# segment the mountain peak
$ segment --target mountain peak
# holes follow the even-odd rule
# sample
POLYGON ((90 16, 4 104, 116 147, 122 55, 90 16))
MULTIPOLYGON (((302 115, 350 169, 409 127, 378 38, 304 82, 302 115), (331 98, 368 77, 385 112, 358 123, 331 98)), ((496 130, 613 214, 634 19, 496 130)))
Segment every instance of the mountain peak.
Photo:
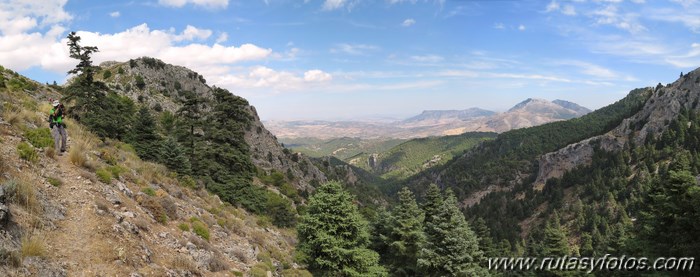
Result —
POLYGON ((552 103, 548 101, 543 99, 535 98, 527 98, 527 99, 517 104, 507 111, 510 112, 525 109, 527 106, 535 104, 542 104, 547 105, 545 104, 550 104, 552 103))

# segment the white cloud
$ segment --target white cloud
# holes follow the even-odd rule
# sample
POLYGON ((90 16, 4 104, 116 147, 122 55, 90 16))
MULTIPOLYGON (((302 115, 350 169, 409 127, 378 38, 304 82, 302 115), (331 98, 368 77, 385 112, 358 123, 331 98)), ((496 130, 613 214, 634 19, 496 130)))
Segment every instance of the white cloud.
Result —
POLYGON ((186 28, 181 35, 178 35, 174 37, 175 42, 176 41, 191 41, 195 39, 204 40, 205 40, 211 36, 213 32, 211 30, 205 29, 199 29, 193 26, 187 24, 186 28))
POLYGON ((441 56, 437 55, 424 55, 422 56, 410 56, 411 60, 422 63, 437 63, 442 61, 445 59, 441 56))
POLYGON ((560 9, 560 4, 556 1, 551 1, 546 7, 545 13, 546 12, 551 12, 556 11, 560 9))
POLYGON ((600 79, 613 80, 636 81, 637 79, 629 75, 623 74, 602 66, 587 62, 574 60, 565 60, 553 63, 556 65, 572 66, 579 69, 580 73, 600 79))
POLYGON ((407 19, 403 21, 402 26, 407 27, 414 25, 417 22, 414 19, 410 18, 408 19, 407 19))
POLYGON ((505 25, 502 23, 495 23, 494 26, 495 29, 501 29, 501 30, 505 29, 505 25))
POLYGON ((228 39, 228 34, 225 32, 224 32, 220 34, 216 40, 216 43, 222 43, 227 41, 228 39))
POLYGON ((523 31, 527 30, 525 29, 527 28, 523 25, 521 23, 518 27, 518 30, 523 31))
MULTIPOLYGON (((108 34, 80 31, 76 33, 82 38, 81 45, 97 46, 101 50, 92 57, 96 63, 112 60, 121 61, 143 56, 149 56, 162 59, 166 62, 190 67, 198 71, 206 71, 208 66, 233 64, 245 61, 261 60, 271 56, 272 50, 262 48, 252 44, 243 44, 238 47, 234 46, 191 44, 180 46, 173 45, 177 42, 185 42, 197 39, 204 39, 210 36, 210 31, 198 29, 189 25, 182 33, 175 33, 171 30, 151 30, 145 23, 118 33, 108 34)), ((75 62, 68 57, 67 39, 60 37, 64 31, 62 27, 57 27, 43 35, 38 33, 10 35, 0 37, 0 60, 7 66, 16 70, 23 70, 33 66, 38 66, 56 72, 64 72, 71 68, 75 62)))
POLYGON ((560 11, 562 14, 570 16, 574 16, 577 14, 574 6, 572 5, 565 5, 563 6, 555 0, 552 0, 546 7, 545 12, 549 13, 550 12, 560 11))
POLYGON ((228 6, 229 0, 158 0, 158 3, 165 6, 176 7, 182 7, 186 5, 186 4, 190 4, 207 8, 225 8, 228 6))
POLYGON ((643 31, 647 30, 637 19, 640 15, 633 13, 627 13, 623 14, 619 13, 617 6, 613 5, 607 5, 606 7, 593 11, 591 15, 596 21, 596 24, 601 25, 611 25, 617 28, 627 31, 631 33, 639 33, 643 31))
POLYGON ((324 82, 332 80, 332 78, 331 74, 329 74, 320 70, 310 70, 304 73, 304 80, 307 82, 324 82))
POLYGON ((0 2, 0 33, 7 35, 10 34, 18 34, 26 32, 36 28, 41 28, 48 27, 66 22, 72 18, 63 8, 68 0, 4 0, 0 2))
POLYGON ((565 5, 561 10, 562 14, 570 16, 574 16, 577 15, 576 11, 573 5, 565 5))
POLYGON ((358 44, 352 44, 342 43, 337 45, 329 51, 332 53, 343 53, 353 55, 365 55, 369 52, 378 50, 380 48, 374 45, 358 44))
POLYGON ((115 18, 121 17, 119 16, 121 15, 119 11, 116 11, 109 13, 110 17, 115 18))
POLYGON ((322 9, 327 11, 334 10, 341 8, 345 5, 347 1, 345 0, 326 0, 323 5, 322 9))
POLYGON ((313 86, 317 86, 332 80, 332 75, 317 69, 307 71, 302 74, 297 74, 287 71, 279 71, 263 66, 257 66, 249 68, 242 72, 222 75, 212 78, 215 84, 238 89, 253 89, 270 88, 278 92, 283 91, 290 91, 301 90, 313 86))

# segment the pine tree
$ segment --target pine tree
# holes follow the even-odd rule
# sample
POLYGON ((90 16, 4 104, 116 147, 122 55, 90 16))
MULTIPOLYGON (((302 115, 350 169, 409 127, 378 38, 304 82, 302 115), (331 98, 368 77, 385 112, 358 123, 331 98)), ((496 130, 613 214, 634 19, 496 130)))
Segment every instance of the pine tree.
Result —
POLYGON ((690 172, 691 166, 687 153, 680 153, 669 167, 670 171, 655 181, 648 196, 638 225, 640 229, 640 236, 648 245, 650 254, 660 256, 693 256, 700 252, 700 210, 697 205, 700 201, 700 188, 695 177, 690 172))
POLYGON ((134 123, 132 141, 133 146, 137 153, 142 159, 152 161, 160 161, 162 145, 162 139, 156 132, 156 123, 148 108, 142 107, 139 111, 134 123))
POLYGON ((184 175, 188 175, 191 173, 191 169, 190 162, 183 149, 179 143, 173 138, 170 137, 163 142, 161 150, 161 156, 160 161, 170 169, 175 171, 180 174, 184 175))
POLYGON ((571 251, 568 245, 567 236, 565 231, 560 224, 559 216, 556 210, 547 222, 544 230, 543 245, 543 256, 553 257, 569 255, 571 251))
POLYGON ((89 86, 93 81, 93 77, 96 67, 92 65, 91 55, 96 52, 99 52, 98 48, 94 46, 81 46, 80 43, 81 37, 77 36, 75 32, 70 32, 67 37, 69 41, 68 42, 70 56, 71 58, 79 60, 79 62, 74 69, 67 72, 70 74, 76 74, 81 77, 78 81, 85 81, 89 86))
POLYGON ((483 218, 479 217, 473 221, 472 226, 475 233, 479 239, 479 247, 486 257, 503 257, 508 253, 497 253, 496 248, 495 250, 494 243, 490 231, 483 218))
POLYGON ((399 193, 399 203, 392 211, 390 222, 389 249, 388 254, 389 258, 390 270, 392 276, 419 276, 417 264, 418 254, 425 240, 425 236, 423 232, 423 221, 424 217, 423 213, 417 205, 412 193, 406 186, 399 193))
POLYGON ((488 276, 489 272, 479 266, 479 262, 483 254, 479 249, 477 237, 469 227, 462 213, 458 208, 456 198, 452 192, 448 190, 444 199, 440 196, 438 187, 432 184, 428 191, 424 208, 426 212, 425 232, 426 236, 426 243, 419 253, 418 264, 423 276, 488 276), (438 195, 434 194, 437 189, 438 195))
POLYGON ((299 241, 297 249, 314 275, 325 276, 387 276, 384 268, 378 265, 379 255, 375 252, 367 248, 369 241, 368 225, 355 206, 351 195, 343 189, 341 184, 337 182, 329 182, 319 187, 314 195, 310 197, 306 213, 302 216, 297 226, 299 241))

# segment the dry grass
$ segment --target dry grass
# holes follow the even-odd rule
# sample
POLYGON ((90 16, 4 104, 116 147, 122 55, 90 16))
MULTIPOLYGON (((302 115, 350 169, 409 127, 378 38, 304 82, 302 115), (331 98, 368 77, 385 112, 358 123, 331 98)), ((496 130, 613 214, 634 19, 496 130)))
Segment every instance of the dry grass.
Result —
POLYGON ((5 187, 8 193, 11 197, 12 202, 21 206, 32 213, 39 213, 41 210, 41 205, 37 198, 36 192, 32 184, 33 182, 29 177, 25 175, 21 175, 19 180, 10 180, 5 183, 5 187))
POLYGON ((199 275, 196 264, 189 258, 183 255, 177 255, 172 259, 171 264, 171 266, 176 269, 188 271, 196 275, 199 275))
POLYGON ((246 264, 250 262, 250 259, 247 254, 243 249, 238 248, 234 250, 232 254, 235 257, 241 262, 246 264))
POLYGON ((166 196, 161 198, 160 198, 159 202, 165 211, 167 215, 171 220, 175 220, 179 219, 178 213, 177 210, 177 206, 173 200, 166 196))
POLYGON ((47 147, 44 152, 46 156, 47 157, 51 159, 56 160, 56 152, 54 148, 52 147, 47 147))
POLYGON ((11 251, 4 248, 0 249, 0 266, 5 266, 20 267, 22 264, 22 257, 20 252, 18 251, 11 251))
POLYGON ((88 160, 87 153, 95 149, 95 146, 98 139, 83 126, 72 120, 66 118, 66 122, 70 128, 68 135, 72 142, 68 154, 70 162, 75 165, 81 167, 88 167, 88 160))
POLYGON ((102 211, 106 213, 108 213, 111 206, 112 206, 106 199, 99 197, 95 199, 95 204, 97 209, 102 211))
POLYGON ((229 266, 225 259, 222 255, 218 254, 216 254, 210 258, 208 266, 210 271, 214 272, 218 272, 228 270, 229 266))
POLYGON ((133 222, 140 230, 147 232, 150 230, 149 227, 149 223, 144 219, 139 217, 139 218, 134 219, 133 222))
POLYGON ((154 197, 146 196, 144 197, 139 197, 137 200, 141 206, 151 212, 155 220, 163 224, 167 223, 167 215, 164 209, 154 197))
POLYGON ((25 235, 21 240, 21 247, 20 252, 22 257, 41 257, 45 255, 45 248, 43 240, 38 237, 40 236, 32 235, 25 235))

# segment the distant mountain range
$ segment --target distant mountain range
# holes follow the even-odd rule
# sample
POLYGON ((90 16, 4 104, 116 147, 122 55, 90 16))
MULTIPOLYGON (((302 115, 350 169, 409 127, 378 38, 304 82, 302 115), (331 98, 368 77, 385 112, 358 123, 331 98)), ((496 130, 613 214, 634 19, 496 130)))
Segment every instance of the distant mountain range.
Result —
POLYGON ((463 110, 427 110, 418 115, 400 121, 388 123, 384 122, 349 121, 264 121, 265 126, 279 138, 319 138, 323 139, 345 137, 372 138, 412 138, 461 134, 469 131, 490 132, 503 132, 515 129, 535 126, 555 121, 564 120, 581 116, 592 111, 577 104, 563 100, 550 101, 542 99, 528 98, 502 113, 476 108, 471 108, 463 110))

